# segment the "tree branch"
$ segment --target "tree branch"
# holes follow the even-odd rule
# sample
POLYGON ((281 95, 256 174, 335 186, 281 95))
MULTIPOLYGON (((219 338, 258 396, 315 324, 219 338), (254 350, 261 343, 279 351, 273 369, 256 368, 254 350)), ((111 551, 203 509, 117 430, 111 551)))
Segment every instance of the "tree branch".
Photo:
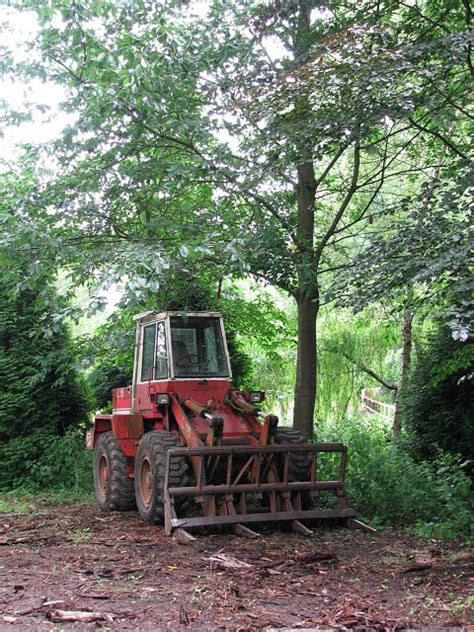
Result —
POLYGON ((53 61, 59 65, 65 70, 72 76, 74 80, 83 85, 87 84, 86 83, 83 78, 82 75, 83 74, 79 75, 74 71, 62 62, 61 60, 50 54, 47 56, 53 61))
MULTIPOLYGON (((462 0, 465 10, 466 17, 465 19, 468 33, 472 32, 472 16, 473 14, 471 5, 470 0, 462 0)), ((471 51, 472 49, 470 41, 467 45, 467 63, 471 76, 474 77, 474 68, 471 56, 471 51)))
POLYGON ((323 172, 316 180, 315 186, 316 191, 322 183, 333 167, 349 146, 351 141, 340 147, 323 172))
POLYGON ((364 365, 360 362, 355 360, 346 352, 340 349, 327 349, 330 351, 341 354, 345 358, 360 370, 364 372, 384 386, 388 389, 398 391, 400 385, 389 382, 369 368, 364 365))
POLYGON ((420 124, 410 117, 409 120, 412 125, 418 129, 434 136, 443 142, 444 145, 448 147, 457 155, 467 162, 471 162, 471 159, 462 152, 452 143, 448 139, 438 132, 420 124))
POLYGON ((354 163, 352 177, 350 187, 330 226, 316 248, 312 267, 317 268, 324 249, 327 243, 334 233, 338 224, 357 189, 357 185, 359 177, 360 167, 360 142, 357 138, 354 149, 354 163))

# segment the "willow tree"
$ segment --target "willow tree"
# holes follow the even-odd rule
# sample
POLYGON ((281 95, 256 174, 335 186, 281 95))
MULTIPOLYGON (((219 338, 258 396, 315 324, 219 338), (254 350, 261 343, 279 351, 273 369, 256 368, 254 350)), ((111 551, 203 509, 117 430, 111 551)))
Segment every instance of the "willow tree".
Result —
POLYGON ((220 266, 221 275, 245 271, 287 291, 295 300, 298 314, 298 340, 294 425, 308 436, 312 434, 316 386, 316 331, 322 293, 337 272, 346 269, 349 252, 364 246, 374 226, 380 231, 399 209, 400 187, 409 193, 430 173, 430 158, 420 155, 419 141, 444 139, 442 117, 455 99, 449 77, 471 52, 464 33, 470 29, 457 1, 449 15, 435 2, 426 2, 424 9, 385 2, 320 3, 313 0, 232 2, 210 1, 200 16, 193 16, 193 3, 102 2, 37 0, 16 2, 37 12, 40 25, 38 37, 31 44, 29 64, 12 69, 7 55, 2 62, 8 71, 36 74, 63 84, 67 93, 62 107, 76 116, 52 150, 61 170, 55 178, 45 183, 31 202, 49 236, 35 235, 36 242, 48 248, 43 257, 74 270, 80 279, 106 268, 109 279, 127 277, 132 290, 156 288, 161 267, 178 255, 196 264, 220 266))

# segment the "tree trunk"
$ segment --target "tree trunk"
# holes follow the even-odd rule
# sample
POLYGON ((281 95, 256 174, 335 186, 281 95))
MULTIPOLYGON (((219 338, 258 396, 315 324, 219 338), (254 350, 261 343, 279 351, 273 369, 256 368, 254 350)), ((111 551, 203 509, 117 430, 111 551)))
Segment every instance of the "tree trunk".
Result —
POLYGON ((400 383, 395 400, 395 410, 392 428, 392 440, 396 440, 400 433, 401 428, 400 401, 400 396, 404 391, 408 380, 410 368, 412 344, 412 329, 413 313, 409 308, 404 313, 402 333, 403 338, 402 357, 402 367, 400 383))
MULTIPOLYGON (((316 188, 312 148, 312 139, 303 137, 299 140, 296 163, 297 177, 296 195, 297 207, 297 219, 296 230, 298 290, 295 294, 297 303, 298 325, 297 359, 293 421, 294 428, 302 432, 307 439, 312 439, 317 377, 316 354, 316 321, 319 308, 319 296, 317 280, 317 272, 314 268, 314 211, 316 188)), ((300 0, 294 43, 295 64, 296 68, 306 62, 309 47, 310 19, 312 3, 308 0, 300 0)), ((301 129, 305 128, 311 116, 311 107, 305 95, 295 101, 296 118, 301 122, 301 129)))
POLYGON ((318 303, 304 297, 297 300, 298 324, 298 344, 293 421, 294 428, 300 431, 308 439, 312 440, 317 380, 317 372, 316 365, 317 357, 316 334, 316 322, 319 309, 318 303))

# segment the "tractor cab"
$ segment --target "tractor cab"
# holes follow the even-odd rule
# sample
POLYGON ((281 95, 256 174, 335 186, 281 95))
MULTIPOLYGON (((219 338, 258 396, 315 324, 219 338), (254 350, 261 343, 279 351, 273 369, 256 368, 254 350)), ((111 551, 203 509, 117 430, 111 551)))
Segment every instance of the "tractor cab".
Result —
POLYGON ((168 313, 155 313, 138 316, 137 338, 140 354, 139 362, 140 370, 139 382, 173 379, 219 378, 230 378, 230 368, 221 315, 213 312, 197 313, 166 312, 168 313))
POLYGON ((157 393, 179 392, 190 387, 199 385, 200 390, 211 390, 205 386, 213 383, 212 390, 223 391, 222 396, 229 389, 231 378, 231 370, 223 323, 222 314, 215 312, 147 312, 136 315, 137 325, 134 371, 132 391, 135 412, 145 412, 157 393))

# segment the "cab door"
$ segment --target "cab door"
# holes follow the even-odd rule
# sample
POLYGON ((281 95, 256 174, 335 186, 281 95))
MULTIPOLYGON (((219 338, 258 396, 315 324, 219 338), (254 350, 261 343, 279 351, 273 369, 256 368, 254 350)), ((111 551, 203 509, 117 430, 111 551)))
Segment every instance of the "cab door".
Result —
POLYGON ((134 377, 136 382, 134 390, 135 395, 134 412, 144 414, 153 412, 153 404, 150 397, 150 393, 153 392, 152 384, 162 381, 167 381, 169 378, 168 348, 166 330, 166 322, 164 319, 145 324, 140 324, 137 338, 138 350, 138 356, 136 366, 136 372, 134 377))

